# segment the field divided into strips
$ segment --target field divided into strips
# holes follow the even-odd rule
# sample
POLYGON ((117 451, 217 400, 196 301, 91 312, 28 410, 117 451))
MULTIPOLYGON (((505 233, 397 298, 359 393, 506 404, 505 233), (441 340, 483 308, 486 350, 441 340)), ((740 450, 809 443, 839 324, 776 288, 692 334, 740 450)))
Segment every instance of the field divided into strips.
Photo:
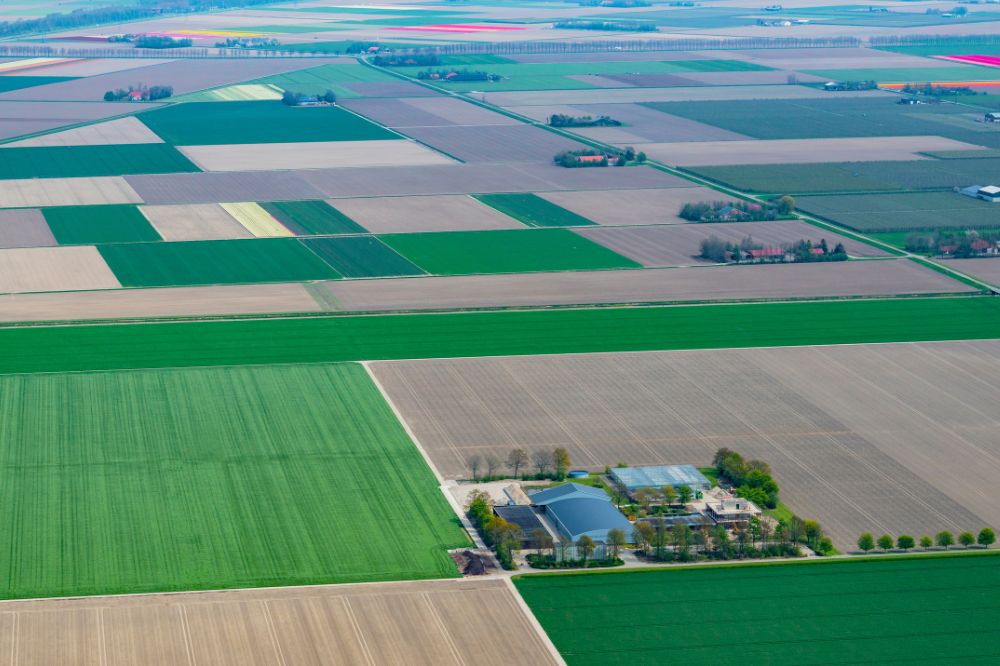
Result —
POLYGON ((0 161, 0 179, 68 178, 83 177, 119 176, 133 174, 147 174, 195 172, 200 170, 182 154, 171 146, 160 144, 123 144, 121 145, 71 146, 3 149, 0 161))
POLYGON ((304 200, 302 201, 281 201, 260 204, 262 207, 285 226, 297 235, 331 235, 367 233, 365 229, 350 218, 323 200, 304 200))
POLYGON ((821 216, 838 224, 863 232, 885 232, 951 228, 965 229, 982 228, 1000 228, 1000 207, 989 203, 953 192, 919 192, 921 193, 814 196, 797 197, 797 205, 801 210, 821 216))
POLYGON ((464 538, 431 473, 360 365, 321 366, 13 376, 2 379, 0 470, 5 521, 9 528, 0 537, 0 564, 6 572, 0 596, 14 598, 445 577, 457 574, 445 549, 463 545, 464 538), (15 445, 31 439, 31 447, 15 445))
POLYGON ((483 273, 508 273, 567 270, 588 270, 622 268, 639 268, 640 264, 615 253, 566 229, 527 229, 466 232, 445 232, 384 235, 380 237, 385 243, 429 273, 444 275, 483 273))
POLYGON ((42 210, 45 220, 59 245, 154 241, 162 238, 135 205, 104 205, 102 206, 71 206, 48 208, 42 210))
POLYGON ((158 243, 139 243, 99 246, 100 253, 124 287, 142 287, 302 281, 339 278, 339 274, 294 238, 256 238, 252 239, 158 243))
POLYGON ((536 227, 565 227, 594 225, 595 222, 544 199, 534 194, 510 193, 506 194, 491 194, 479 195, 474 198, 485 204, 529 226, 536 227))
POLYGON ((376 238, 371 236, 349 236, 338 238, 319 238, 302 240, 303 244, 315 253, 344 277, 357 278, 421 275, 425 272, 376 238))
POLYGON ((902 68, 840 69, 806 70, 801 73, 817 76, 832 81, 857 81, 874 80, 880 83, 916 83, 939 82, 991 81, 1000 79, 1000 75, 994 68, 973 66, 955 66, 951 67, 902 68))
POLYGON ((245 84, 225 87, 204 93, 206 101, 252 101, 281 100, 283 91, 275 86, 256 84, 245 84))
MULTIPOLYGON (((367 66, 356 64, 337 64, 335 65, 324 65, 271 76, 260 79, 252 83, 275 86, 282 89, 309 94, 319 94, 332 89, 339 98, 355 98, 365 96, 351 88, 352 85, 378 83, 399 83, 400 79, 367 66)), ((307 43, 302 50, 323 50, 320 43, 307 43)), ((345 43, 334 50, 341 51, 349 44, 345 43)), ((294 50, 295 45, 288 45, 287 50, 294 50)))
POLYGON ((995 662, 1000 656, 1000 641, 995 628, 1000 615, 1000 571, 995 553, 858 559, 722 567, 709 566, 605 574, 522 576, 514 579, 516 586, 568 664, 708 663, 721 659, 778 665, 876 663, 917 660, 932 663, 950 663, 971 659, 979 663, 995 662), (692 628, 692 617, 681 609, 695 605, 709 617, 726 618, 725 622, 705 621, 692 628), (733 641, 733 626, 740 627, 740 640, 733 641))
POLYGON ((152 131, 171 144, 184 146, 199 145, 284 143, 400 139, 399 135, 336 106, 300 107, 289 107, 278 101, 220 102, 196 102, 177 104, 144 113, 138 116, 152 131))
POLYGON ((264 208, 255 202, 244 202, 240 203, 226 203, 220 204, 223 209, 234 218, 255 237, 289 237, 295 235, 292 231, 285 227, 264 208))
POLYGON ((944 190, 1000 180, 1000 158, 984 158, 980 159, 918 160, 914 161, 821 163, 809 164, 761 164, 748 168, 744 166, 720 166, 688 167, 689 171, 745 191, 784 194, 851 192, 874 192, 920 190, 944 190))
MULTIPOLYGON (((413 315, 339 316, 293 319, 0 329, 0 373, 163 367, 179 367, 360 360, 439 358, 656 350, 864 343, 909 341, 990 339, 1000 330, 1000 301, 982 298, 924 298, 853 301, 523 311, 413 315)), ((284 239, 241 242, 284 243, 284 239)))

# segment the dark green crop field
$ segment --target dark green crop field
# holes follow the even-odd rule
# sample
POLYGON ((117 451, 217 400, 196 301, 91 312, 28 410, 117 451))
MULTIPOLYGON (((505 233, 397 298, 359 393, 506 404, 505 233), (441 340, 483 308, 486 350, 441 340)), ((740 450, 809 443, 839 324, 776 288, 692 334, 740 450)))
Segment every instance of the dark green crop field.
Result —
POLYGON ((970 297, 754 304, 436 314, 340 316, 259 320, 13 328, 0 329, 0 373, 162 367, 173 367, 452 357, 860 343, 1000 338, 1000 298, 970 297))
POLYGON ((176 145, 251 144, 269 143, 318 142, 322 141, 398 139, 398 135, 378 125, 336 106, 290 107, 278 101, 248 101, 244 102, 196 102, 177 104, 138 115, 148 127, 167 142, 176 145))
POLYGON ((73 80, 79 77, 57 77, 35 76, 25 76, 9 75, 0 77, 0 92, 5 92, 44 85, 73 80))
POLYGON ((135 205, 96 205, 94 206, 68 206, 43 209, 43 214, 56 240, 61 244, 86 244, 149 241, 159 241, 161 237, 135 205))
POLYGON ((798 666, 804 664, 959 663, 971 659, 976 663, 996 663, 1000 658, 1000 600, 1000 562, 995 551, 972 554, 857 559, 719 567, 708 566, 598 574, 526 576, 516 578, 514 583, 568 664, 701 664, 725 662, 798 666))
POLYGON ((349 236, 338 238, 325 238, 303 239, 303 243, 344 277, 354 278, 422 275, 423 271, 373 236, 349 236))
POLYGON ((163 144, 132 144, 126 145, 70 146, 66 147, 6 148, 0 161, 0 179, 116 176, 120 175, 189 172, 196 172, 200 170, 182 154, 171 146, 163 144))
POLYGON ((11 376, 0 378, 0 499, 0 514, 6 527, 0 534, 0 566, 5 571, 0 597, 9 598, 168 591, 445 577, 458 574, 446 551, 466 542, 429 469, 360 364, 328 365, 11 376))
POLYGON ((365 229, 351 219, 322 200, 306 200, 302 201, 285 201, 260 204, 264 208, 289 229, 298 235, 330 235, 360 233, 368 233, 365 229))
POLYGON ((99 251, 123 286, 140 287, 250 283, 330 279, 335 279, 340 276, 318 257, 303 246, 298 240, 290 238, 261 238, 235 240, 141 243, 99 246, 99 251))
POLYGON ((594 225, 594 222, 531 193, 509 193, 505 194, 487 194, 474 196, 481 202, 529 226, 538 227, 565 227, 594 225))
POLYGON ((798 208, 862 232, 875 231, 899 231, 952 228, 968 229, 975 228, 1000 228, 1000 206, 952 192, 915 192, 902 194, 888 193, 882 194, 811 196, 797 197, 798 208))
POLYGON ((441 275, 604 269, 619 268, 638 268, 640 265, 566 229, 509 230, 395 234, 380 236, 388 245, 430 273, 441 275))

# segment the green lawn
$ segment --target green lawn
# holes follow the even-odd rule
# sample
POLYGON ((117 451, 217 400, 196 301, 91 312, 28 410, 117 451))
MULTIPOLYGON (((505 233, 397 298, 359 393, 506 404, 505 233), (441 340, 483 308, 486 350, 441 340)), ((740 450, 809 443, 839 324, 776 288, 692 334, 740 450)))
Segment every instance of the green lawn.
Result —
POLYGON ((135 205, 95 205, 93 206, 71 206, 47 208, 42 211, 48 225, 59 244, 87 244, 144 241, 159 241, 161 237, 135 205))
POLYGON ((473 313, 337 316, 202 322, 0 328, 0 373, 163 367, 179 367, 336 361, 686 349, 982 339, 1000 338, 1000 300, 986 297, 968 298, 928 298, 751 304, 516 311, 473 313))
POLYGON ((386 129, 337 106, 290 107, 278 101, 247 101, 243 102, 193 102, 173 105, 142 114, 138 116, 148 127, 167 142, 176 145, 197 145, 283 143, 354 140, 399 139, 398 135, 386 129))
POLYGON ((474 198, 487 205, 529 226, 538 227, 593 226, 594 222, 572 212, 533 194, 508 193, 479 195, 474 198))
POLYGON ((589 270, 619 268, 636 268, 640 265, 566 229, 487 230, 486 231, 395 234, 380 236, 384 242, 428 272, 440 275, 487 273, 508 273, 567 270, 589 270))
POLYGON ((322 238, 306 239, 301 241, 312 251, 345 277, 354 278, 421 275, 423 271, 373 236, 349 236, 337 238, 322 238))
POLYGON ((0 597, 11 598, 168 591, 446 577, 457 573, 445 550, 465 541, 427 466, 359 364, 328 365, 11 376, 0 378, 0 479, 1 514, 6 527, 0 534, 0 566, 6 572, 0 597))
POLYGON ((306 200, 302 201, 286 201, 261 204, 263 207, 284 225, 298 235, 330 235, 360 233, 368 233, 365 229, 348 217, 322 200, 306 200))
POLYGON ((254 239, 145 243, 100 246, 99 251, 124 287, 141 287, 276 282, 327 279, 339 278, 337 273, 296 239, 288 238, 259 238, 254 239))
POLYGON ((574 665, 658 663, 697 664, 731 662, 746 664, 879 664, 895 662, 957 663, 971 659, 978 663, 995 663, 1000 657, 1000 636, 995 629, 1000 617, 1000 565, 996 551, 966 555, 894 557, 751 565, 708 566, 579 575, 519 576, 513 582, 567 662, 574 665), (693 622, 690 608, 715 621, 693 622))
POLYGON ((116 176, 120 175, 185 172, 196 172, 200 170, 182 154, 171 146, 163 144, 116 145, 48 147, 4 148, 0 162, 0 179, 116 176))

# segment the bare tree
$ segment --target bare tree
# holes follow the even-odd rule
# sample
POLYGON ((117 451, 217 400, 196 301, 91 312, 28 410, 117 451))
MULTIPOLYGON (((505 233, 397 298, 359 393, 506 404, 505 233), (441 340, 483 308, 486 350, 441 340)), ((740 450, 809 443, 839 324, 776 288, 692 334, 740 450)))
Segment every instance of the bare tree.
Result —
POLYGON ((648 550, 654 537, 654 530, 651 524, 645 521, 638 521, 633 524, 633 530, 632 539, 637 549, 641 550, 644 554, 648 554, 648 550))
POLYGON ((515 448, 509 452, 507 459, 507 464, 515 478, 517 477, 520 469, 528 463, 528 453, 522 448, 515 448))
POLYGON ((470 470, 473 481, 478 481, 479 475, 479 471, 483 464, 483 458, 478 454, 473 454, 467 458, 467 464, 470 470))
POLYGON ((626 544, 626 536, 624 530, 617 528, 615 528, 608 531, 607 538, 607 545, 610 551, 611 559, 618 559, 621 550, 626 544))
POLYGON ((487 477, 491 479, 495 476, 497 469, 501 466, 501 461, 494 453, 490 452, 484 456, 484 460, 487 471, 487 477))
POLYGON ((541 450, 536 450, 532 455, 532 464, 536 469, 539 476, 543 476, 551 461, 551 454, 541 450))
POLYGON ((577 544, 578 553, 585 564, 590 556, 594 551, 595 547, 595 543, 591 537, 585 534, 577 540, 576 546, 577 544))

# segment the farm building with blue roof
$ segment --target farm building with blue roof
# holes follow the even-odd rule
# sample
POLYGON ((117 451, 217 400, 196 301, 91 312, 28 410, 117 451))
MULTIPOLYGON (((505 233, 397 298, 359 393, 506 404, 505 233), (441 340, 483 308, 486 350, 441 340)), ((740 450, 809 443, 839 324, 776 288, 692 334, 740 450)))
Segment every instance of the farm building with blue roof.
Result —
POLYGON ((632 525, 624 515, 612 504, 611 499, 603 490, 574 483, 568 483, 564 485, 537 492, 529 496, 532 502, 563 536, 576 541, 583 535, 587 535, 596 542, 606 543, 608 532, 613 529, 621 529, 629 536, 632 525))

